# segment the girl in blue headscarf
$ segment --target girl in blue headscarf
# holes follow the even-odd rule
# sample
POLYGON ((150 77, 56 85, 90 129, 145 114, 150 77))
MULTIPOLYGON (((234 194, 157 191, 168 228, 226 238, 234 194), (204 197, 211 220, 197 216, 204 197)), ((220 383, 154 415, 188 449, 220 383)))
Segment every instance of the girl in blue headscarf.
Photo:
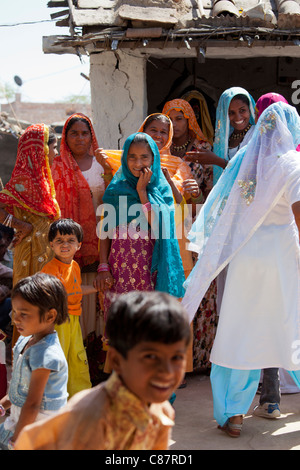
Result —
POLYGON ((100 243, 100 264, 98 270, 97 285, 105 295, 105 313, 115 295, 133 290, 157 290, 166 292, 179 298, 184 294, 183 283, 185 279, 179 248, 174 220, 174 202, 171 188, 162 171, 160 164, 160 155, 157 145, 149 135, 139 132, 128 137, 124 145, 120 168, 115 175, 104 195, 103 217, 101 226, 100 243))

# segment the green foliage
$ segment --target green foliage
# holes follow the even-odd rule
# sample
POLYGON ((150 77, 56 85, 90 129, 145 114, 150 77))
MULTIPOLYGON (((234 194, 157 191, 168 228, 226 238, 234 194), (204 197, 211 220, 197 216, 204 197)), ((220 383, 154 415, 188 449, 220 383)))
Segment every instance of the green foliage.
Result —
POLYGON ((14 86, 8 83, 4 83, 0 82, 0 99, 3 100, 10 102, 10 101, 14 101, 15 97, 15 92, 16 94, 15 88, 14 86))
POLYGON ((66 97, 65 97, 64 101, 67 103, 72 103, 85 104, 89 104, 91 103, 91 99, 90 95, 70 95, 66 97))

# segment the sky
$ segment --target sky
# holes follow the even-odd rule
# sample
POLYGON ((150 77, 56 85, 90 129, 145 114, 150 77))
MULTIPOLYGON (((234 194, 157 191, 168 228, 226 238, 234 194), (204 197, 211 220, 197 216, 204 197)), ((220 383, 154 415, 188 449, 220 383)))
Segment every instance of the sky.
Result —
MULTIPOLYGON (((54 35, 69 35, 69 28, 55 26, 55 20, 51 21, 50 14, 67 9, 65 8, 47 8, 48 0, 0 0, 0 87, 7 84, 14 89, 17 93, 21 93, 22 102, 56 102, 65 101, 71 95, 90 95, 89 81, 82 77, 81 73, 89 76, 89 60, 88 56, 83 56, 83 64, 75 54, 44 54, 42 48, 42 37, 54 35), (23 84, 19 87, 14 80, 14 76, 20 76, 23 84), (27 22, 38 22, 35 24, 18 25, 27 22)), ((8 101, 0 99, 0 104, 8 101)))

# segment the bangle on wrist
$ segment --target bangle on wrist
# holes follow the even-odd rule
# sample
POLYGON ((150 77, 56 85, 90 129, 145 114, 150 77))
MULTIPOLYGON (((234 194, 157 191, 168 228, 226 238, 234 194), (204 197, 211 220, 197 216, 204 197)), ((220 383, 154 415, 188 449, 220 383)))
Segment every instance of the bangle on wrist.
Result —
POLYGON ((202 203, 204 202, 204 200, 202 192, 200 191, 199 195, 195 198, 191 196, 191 202, 195 204, 202 203))
POLYGON ((100 263, 98 266, 97 271, 98 273, 103 272, 108 272, 110 271, 110 267, 108 263, 100 263))
POLYGON ((110 181, 113 177, 112 173, 104 173, 100 175, 102 176, 102 178, 106 181, 110 181))
POLYGON ((6 412, 5 408, 1 405, 0 406, 0 417, 1 417, 5 416, 6 412))
POLYGON ((13 216, 12 214, 8 214, 4 221, 2 223, 4 226, 11 227, 11 223, 12 223, 13 216))
POLYGON ((151 211, 151 204, 152 203, 148 202, 144 204, 142 204, 142 209, 144 213, 145 214, 146 214, 151 211))

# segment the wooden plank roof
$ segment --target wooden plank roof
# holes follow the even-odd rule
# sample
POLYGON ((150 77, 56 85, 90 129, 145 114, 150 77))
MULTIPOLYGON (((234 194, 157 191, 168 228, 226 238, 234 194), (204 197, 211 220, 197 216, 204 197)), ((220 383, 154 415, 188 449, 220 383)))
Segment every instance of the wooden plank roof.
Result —
POLYGON ((249 43, 267 41, 268 45, 275 41, 284 41, 286 45, 297 45, 300 40, 300 0, 154 0, 52 0, 47 3, 49 8, 65 8, 61 11, 50 16, 58 19, 57 26, 70 26, 70 36, 45 38, 44 45, 44 52, 67 52, 69 48, 78 48, 82 47, 90 50, 113 48, 117 40, 122 48, 146 48, 150 39, 152 47, 160 48, 164 45, 189 48, 213 41, 235 40, 249 43))

